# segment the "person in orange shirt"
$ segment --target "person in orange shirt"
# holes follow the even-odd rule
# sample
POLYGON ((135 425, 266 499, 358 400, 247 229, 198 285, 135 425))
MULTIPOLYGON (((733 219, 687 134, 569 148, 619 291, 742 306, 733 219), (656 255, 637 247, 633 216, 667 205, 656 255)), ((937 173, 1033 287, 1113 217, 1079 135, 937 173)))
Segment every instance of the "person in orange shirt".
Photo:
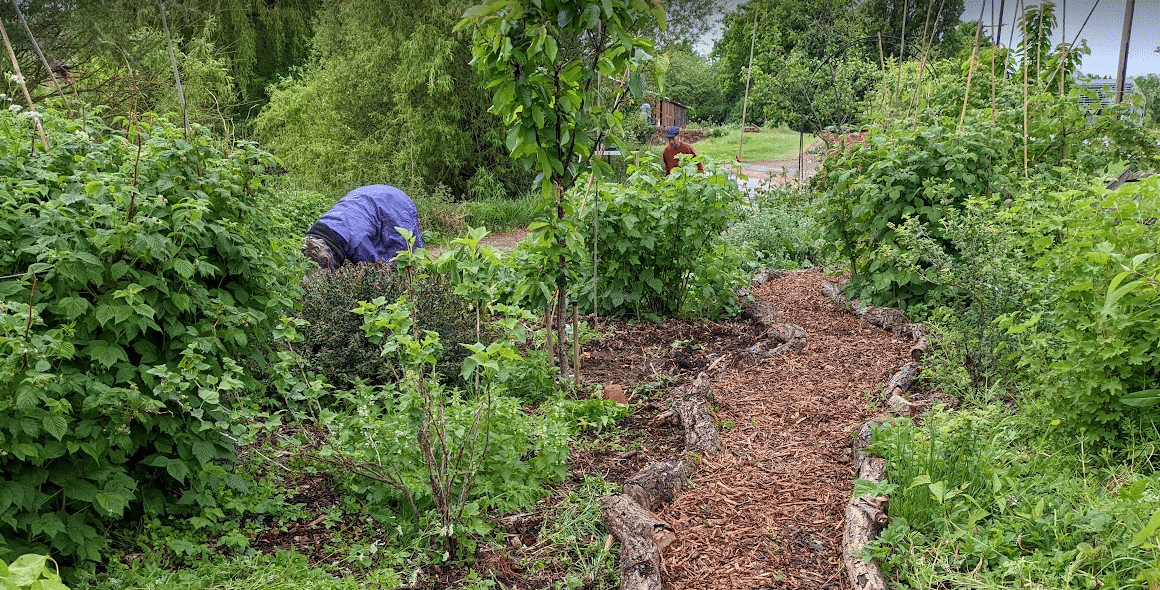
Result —
MULTIPOLYGON (((679 165, 678 154, 686 154, 695 157, 698 155, 691 145, 685 143, 679 138, 680 130, 678 126, 668 126, 665 133, 668 143, 662 154, 665 176, 669 175, 672 169, 679 165)), ((698 161, 697 166, 699 172, 704 172, 703 165, 698 161)))

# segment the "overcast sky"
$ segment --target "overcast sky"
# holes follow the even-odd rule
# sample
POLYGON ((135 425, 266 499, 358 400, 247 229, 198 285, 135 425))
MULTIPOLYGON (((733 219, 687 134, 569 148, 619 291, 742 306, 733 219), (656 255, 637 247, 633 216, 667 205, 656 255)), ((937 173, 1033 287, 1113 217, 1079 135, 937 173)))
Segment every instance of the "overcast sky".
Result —
MULTIPOLYGON (((1086 40, 1092 54, 1084 56, 1080 69, 1082 73, 1114 77, 1118 64, 1126 1, 1121 0, 1055 0, 1057 23, 1052 42, 1057 45, 1066 33, 1067 42, 1073 42, 1078 34, 1080 40, 1086 40)), ((1130 38, 1127 68, 1128 77, 1152 73, 1160 74, 1160 54, 1154 52, 1160 44, 1160 2, 1153 0, 1137 0, 1134 5, 1133 24, 1130 38)), ((984 27, 990 27, 998 15, 1000 0, 966 0, 962 21, 974 21, 979 19, 981 8, 984 27)), ((1005 0, 1005 15, 1001 42, 1005 45, 1009 43, 1012 24, 1016 25, 1020 0, 1005 0)), ((1041 3, 1028 0, 1027 5, 1041 3)))
MULTIPOLYGON (((1092 54, 1084 56, 1080 71, 1085 74, 1114 77, 1117 68, 1126 2, 1122 0, 1055 0, 1057 24, 1052 44, 1060 43, 1066 28, 1067 41, 1072 43, 1078 33, 1081 40, 1086 39, 1092 54)), ((1127 69, 1129 77, 1153 73, 1160 74, 1160 53, 1154 53, 1160 42, 1160 0, 1137 0, 1135 3, 1127 69)), ((987 28, 995 21, 1001 0, 965 0, 962 21, 977 21, 983 8, 982 24, 987 28)), ((1017 22, 1020 0, 1005 0, 1005 13, 1002 44, 1006 45, 1010 39, 1011 25, 1017 22)), ((695 47, 698 51, 707 54, 722 33, 720 27, 695 47)), ((730 1, 732 11, 742 0, 730 1)), ((1039 4, 1039 0, 1026 0, 1025 5, 1039 4)))

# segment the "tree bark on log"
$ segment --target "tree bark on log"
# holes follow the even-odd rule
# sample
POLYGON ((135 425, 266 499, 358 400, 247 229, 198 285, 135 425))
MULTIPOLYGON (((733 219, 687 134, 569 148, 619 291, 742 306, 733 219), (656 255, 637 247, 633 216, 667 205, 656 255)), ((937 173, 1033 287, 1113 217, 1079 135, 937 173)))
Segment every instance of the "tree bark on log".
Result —
POLYGON ((901 395, 907 392, 914 379, 920 373, 920 366, 918 362, 912 361, 907 363, 896 372, 891 377, 884 389, 883 395, 887 397, 894 395, 901 395))
POLYGON ((656 510, 661 504, 672 501, 680 491, 684 489, 697 466, 684 457, 680 457, 669 461, 656 463, 647 466, 626 481, 622 493, 630 497, 643 507, 650 511, 656 510))
MULTIPOLYGON (((857 590, 887 590, 886 581, 877 564, 863 560, 860 555, 866 544, 875 538, 888 521, 886 511, 887 497, 865 495, 851 500, 846 509, 843 536, 843 557, 851 585, 857 590)), ((852 442, 856 478, 878 483, 885 480, 885 460, 871 455, 865 451, 869 444, 873 429, 879 422, 871 420, 863 424, 852 442)))
POLYGON ((689 388, 678 392, 673 404, 673 410, 678 415, 685 430, 686 452, 705 454, 718 452, 722 448, 720 436, 708 404, 712 398, 712 391, 708 376, 701 372, 689 388))
POLYGON ((855 590, 886 590, 887 586, 886 581, 879 567, 874 563, 863 560, 859 555, 867 543, 876 537, 887 521, 887 517, 884 510, 886 502, 886 497, 873 497, 867 495, 854 500, 847 508, 845 512, 846 525, 843 537, 843 554, 850 582, 855 590))
POLYGON ((664 502, 669 502, 685 487, 696 468, 700 455, 720 451, 721 445, 720 436, 709 408, 709 402, 714 397, 709 376, 702 371, 692 384, 676 391, 671 414, 679 418, 686 432, 686 451, 682 456, 663 463, 655 463, 643 469, 627 481, 620 495, 604 497, 600 500, 604 506, 602 513, 607 528, 621 544, 620 567, 622 590, 660 590, 664 587, 661 575, 660 550, 672 543, 676 537, 672 527, 651 513, 664 502))
POLYGON ((909 325, 903 312, 897 309, 876 307, 849 300, 842 292, 839 283, 826 282, 821 285, 822 293, 839 305, 870 324, 880 327, 889 331, 898 332, 903 330, 909 325))
POLYGON ((661 575, 660 550, 675 541, 675 534, 670 526, 657 518, 631 498, 623 494, 601 498, 602 514, 609 530, 621 545, 619 565, 622 590, 663 590, 661 575))

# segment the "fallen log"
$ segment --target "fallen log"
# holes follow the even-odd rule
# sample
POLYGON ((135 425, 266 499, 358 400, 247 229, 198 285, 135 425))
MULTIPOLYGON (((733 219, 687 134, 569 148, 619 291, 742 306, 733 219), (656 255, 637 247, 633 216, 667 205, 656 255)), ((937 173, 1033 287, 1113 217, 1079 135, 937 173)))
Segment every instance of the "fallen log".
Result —
POLYGON ((888 520, 885 511, 887 498, 880 496, 875 497, 867 495, 856 499, 848 506, 845 512, 846 527, 843 536, 843 554, 850 583, 855 590, 886 590, 887 586, 886 581, 880 569, 875 563, 863 560, 860 555, 866 544, 877 536, 888 520))
POLYGON ((661 590, 663 586, 660 565, 660 551, 676 539, 673 528, 650 512, 674 498, 687 484, 698 464, 700 455, 720 451, 721 440, 708 405, 714 396, 709 376, 702 371, 691 385, 677 390, 670 415, 678 417, 686 432, 686 451, 681 457, 647 466, 627 481, 620 495, 601 497, 603 518, 608 529, 621 544, 620 567, 622 590, 661 590))
POLYGON ((673 403, 673 411, 678 416, 685 430, 686 453, 714 453, 722 450, 721 440, 708 403, 712 400, 712 391, 708 376, 701 372, 690 387, 678 392, 673 403))
POLYGON ((622 495, 601 497, 603 518, 609 531, 621 543, 619 566, 622 590, 662 590, 660 550, 675 541, 675 534, 671 526, 660 520, 630 497, 622 495))
POLYGON ((644 468, 626 481, 622 493, 631 498, 647 510, 654 511, 664 503, 671 502, 681 490, 685 488, 697 465, 687 457, 680 457, 669 461, 654 463, 644 468))
POLYGON ((821 287, 822 293, 840 306, 848 310, 856 316, 871 324, 890 331, 899 332, 911 325, 906 319, 905 315, 902 311, 892 308, 884 308, 861 304, 860 302, 850 300, 842 293, 840 284, 832 282, 824 282, 821 287))
MULTIPOLYGON (((887 498, 883 496, 866 495, 852 498, 846 509, 842 544, 844 561, 851 585, 857 590, 886 590, 887 586, 884 577, 876 563, 861 559, 861 553, 867 543, 875 538, 888 521, 886 512, 887 498)), ((880 484, 885 479, 885 460, 871 455, 865 450, 869 445, 873 429, 879 422, 871 420, 863 424, 852 442, 856 478, 880 484)))
POLYGON ((920 365, 915 360, 907 363, 891 376, 883 391, 883 396, 887 398, 894 396, 900 396, 908 392, 911 384, 920 371, 920 365))

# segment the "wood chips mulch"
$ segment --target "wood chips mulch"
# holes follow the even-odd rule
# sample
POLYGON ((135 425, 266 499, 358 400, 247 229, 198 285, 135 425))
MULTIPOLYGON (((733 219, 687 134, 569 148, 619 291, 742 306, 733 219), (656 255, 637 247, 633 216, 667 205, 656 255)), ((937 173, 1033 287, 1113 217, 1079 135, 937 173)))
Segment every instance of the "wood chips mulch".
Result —
MULTIPOLYGON (((784 320, 802 326, 808 334, 806 348, 769 359, 752 359, 737 353, 760 339, 761 328, 755 325, 701 324, 689 334, 702 359, 682 357, 680 348, 669 353, 665 368, 644 357, 611 352, 629 372, 628 381, 643 377, 642 365, 674 370, 680 382, 687 382, 723 354, 733 354, 711 372, 724 451, 707 458, 692 479, 693 485, 657 514, 674 527, 678 540, 661 552, 666 582, 671 590, 792 588, 819 589, 849 589, 841 563, 842 515, 854 489, 850 445, 853 432, 876 411, 883 385, 908 359, 909 339, 869 325, 835 305, 819 291, 822 283, 830 279, 818 271, 785 276, 752 289, 756 298, 774 303, 784 320), (713 333, 732 332, 733 345, 713 343, 713 333)), ((649 461, 666 459, 674 443, 659 436, 656 454, 649 445, 631 461, 593 458, 597 464, 615 463, 619 469, 598 469, 619 484, 649 461)), ((664 410, 645 406, 634 413, 643 425, 648 423, 648 414, 664 410)), ((597 359, 585 366, 585 371, 610 369, 597 359)), ((675 324, 667 321, 655 330, 672 331, 675 324)))

